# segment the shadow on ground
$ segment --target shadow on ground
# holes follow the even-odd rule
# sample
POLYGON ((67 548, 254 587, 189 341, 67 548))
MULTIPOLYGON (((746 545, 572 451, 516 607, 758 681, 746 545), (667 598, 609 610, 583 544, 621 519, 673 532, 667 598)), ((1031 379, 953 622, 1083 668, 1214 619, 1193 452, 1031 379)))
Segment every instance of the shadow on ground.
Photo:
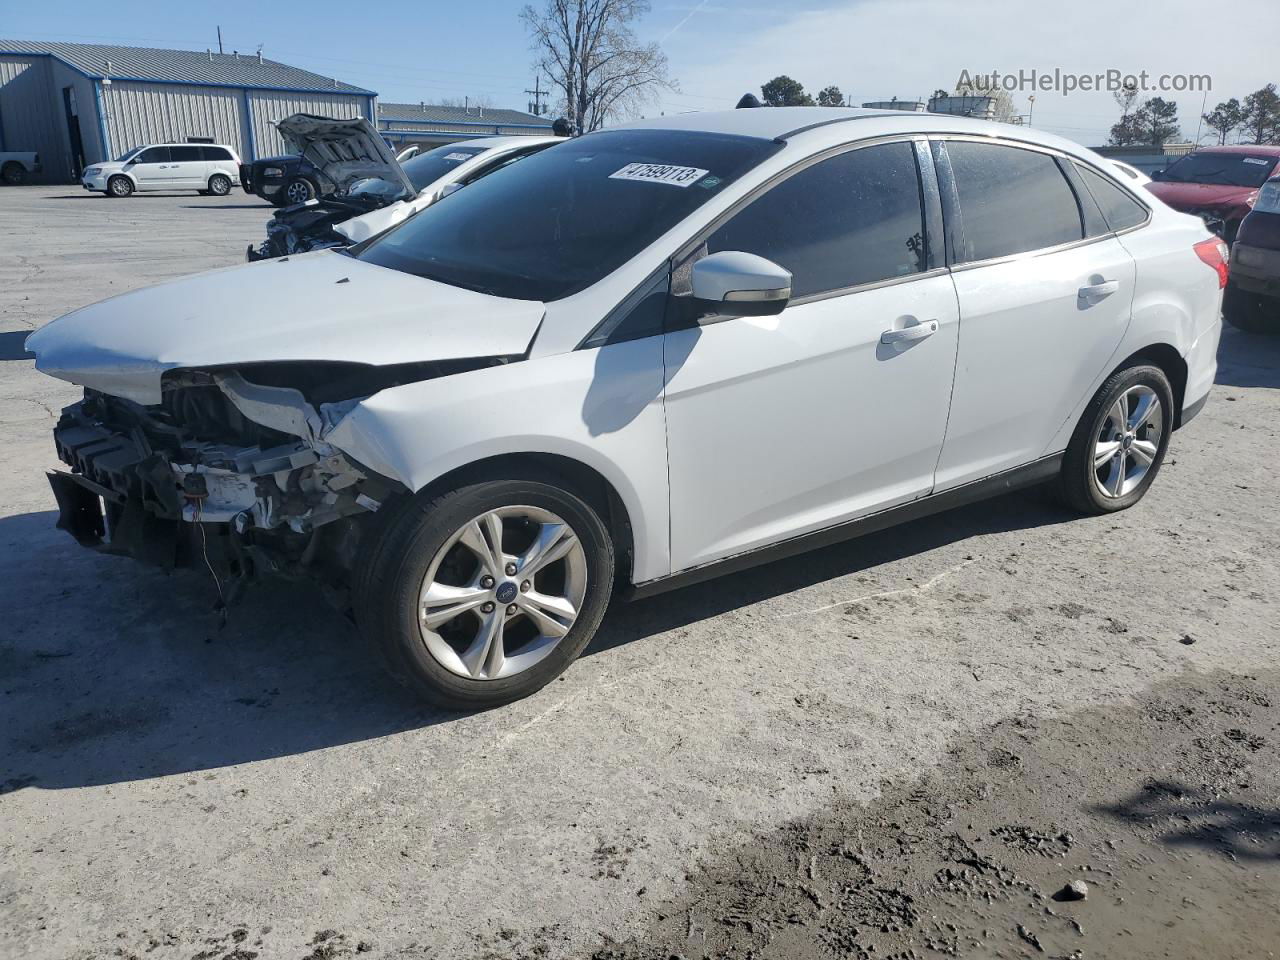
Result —
POLYGON ((34 331, 28 330, 19 330, 0 333, 0 361, 34 359, 34 354, 25 350, 24 345, 26 339, 34 331))
POLYGON ((1228 325, 1224 327, 1218 353, 1219 365, 1215 383, 1225 386, 1280 388, 1280 337, 1244 333, 1228 325))
MULTIPOLYGON (((53 512, 0 519, 0 612, 11 628, 0 646, 0 792, 30 786, 50 789, 127 781, 291 755, 451 721, 459 716, 425 707, 384 676, 356 630, 307 585, 274 580, 246 593, 222 627, 213 611, 215 591, 209 579, 189 570, 170 575, 79 548, 54 527, 53 512)), ((586 655, 606 656, 615 648, 748 604, 980 534, 1061 522, 1069 517, 1031 491, 990 501, 646 601, 615 604, 586 655)))

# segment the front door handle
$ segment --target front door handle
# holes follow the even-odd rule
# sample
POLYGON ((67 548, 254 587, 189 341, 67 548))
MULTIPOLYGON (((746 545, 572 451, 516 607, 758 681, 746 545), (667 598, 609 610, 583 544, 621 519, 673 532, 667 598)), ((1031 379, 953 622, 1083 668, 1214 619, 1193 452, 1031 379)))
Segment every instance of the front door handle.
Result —
POLYGON ((938 321, 932 320, 910 325, 901 329, 892 329, 884 331, 880 338, 880 343, 888 345, 897 345, 922 340, 936 333, 938 329, 938 321))
POLYGON ((1103 280, 1098 277, 1089 279, 1098 281, 1081 287, 1078 292, 1079 301, 1087 305, 1091 305, 1099 302, 1119 290, 1119 280, 1103 280))

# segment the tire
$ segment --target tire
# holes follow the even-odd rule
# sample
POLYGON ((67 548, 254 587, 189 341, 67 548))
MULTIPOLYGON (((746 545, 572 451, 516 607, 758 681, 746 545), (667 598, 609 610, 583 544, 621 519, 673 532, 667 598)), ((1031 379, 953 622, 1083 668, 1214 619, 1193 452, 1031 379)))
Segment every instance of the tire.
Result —
POLYGON ((315 198, 318 192, 316 186, 310 181, 303 177, 298 177, 291 180, 281 192, 282 200, 281 205, 285 206, 294 205, 315 198))
POLYGON ((0 170, 0 181, 9 186, 16 186, 25 184, 28 178, 26 168, 21 164, 15 161, 12 161, 5 164, 0 170))
POLYGON ((1238 329, 1251 334, 1275 335, 1280 334, 1280 300, 1240 290, 1234 283, 1229 283, 1224 293, 1223 306, 1223 316, 1226 321, 1238 329))
POLYGON ((612 593, 615 551, 606 527, 593 507, 555 474, 531 473, 523 479, 477 479, 445 493, 406 498, 381 510, 358 559, 352 593, 356 622, 392 677, 435 705, 458 710, 488 709, 528 696, 562 674, 594 636, 612 593), (479 558, 493 541, 491 520, 497 513, 505 557, 486 564, 479 558), (539 567, 531 557, 540 536, 567 552, 539 567), (566 527, 577 541, 552 536, 566 527), (419 611, 430 610, 437 622, 425 621, 419 611), (428 582, 437 602, 429 604, 428 582), (485 636, 496 638, 486 648, 485 636))
POLYGON ((229 194, 231 190, 231 183, 230 178, 222 174, 216 174, 210 177, 208 184, 208 192, 215 196, 225 196, 229 194))
POLYGON ((131 196, 134 191, 134 185, 127 177, 121 176, 113 176, 108 181, 105 195, 109 197, 125 198, 131 196))
POLYGON ((1085 411, 1065 452, 1059 489, 1066 502, 1083 514, 1095 515, 1128 509, 1142 498, 1156 478, 1165 456, 1173 426, 1173 392, 1165 373, 1155 365, 1139 364, 1116 371, 1099 389, 1085 411), (1118 425, 1119 403, 1123 397, 1128 424, 1122 432, 1118 425), (1158 410, 1146 405, 1151 399, 1158 403, 1158 410), (1099 459, 1114 450, 1111 456, 1099 459))

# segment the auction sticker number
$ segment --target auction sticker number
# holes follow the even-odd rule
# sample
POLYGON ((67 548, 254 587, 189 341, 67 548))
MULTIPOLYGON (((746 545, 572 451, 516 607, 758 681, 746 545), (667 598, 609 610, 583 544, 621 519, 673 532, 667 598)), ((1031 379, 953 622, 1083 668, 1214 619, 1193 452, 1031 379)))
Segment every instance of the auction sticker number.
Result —
POLYGON ((686 188, 699 180, 709 172, 708 170, 681 166, 647 163, 630 163, 612 174, 608 178, 659 183, 686 188))

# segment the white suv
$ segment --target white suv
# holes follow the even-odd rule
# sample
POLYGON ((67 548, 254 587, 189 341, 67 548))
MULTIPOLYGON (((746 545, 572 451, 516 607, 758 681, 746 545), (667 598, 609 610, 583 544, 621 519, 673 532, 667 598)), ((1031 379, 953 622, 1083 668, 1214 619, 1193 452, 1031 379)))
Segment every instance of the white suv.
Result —
POLYGON ((590 641, 612 595, 646 596, 1035 482, 1052 482, 1082 514, 1130 508, 1155 480, 1174 430, 1202 409, 1214 378, 1226 250, 1199 219, 1176 212, 1117 178, 1108 162, 1076 144, 1031 130, 946 116, 813 108, 779 108, 665 117, 562 142, 478 181, 456 195, 349 251, 311 253, 197 276, 120 296, 50 323, 26 341, 42 371, 86 386, 85 399, 63 411, 54 439, 70 471, 51 475, 64 527, 82 543, 174 565, 207 565, 219 581, 275 571, 313 575, 339 589, 394 676, 438 702, 473 709, 527 695, 560 674, 590 641))
POLYGON ((87 168, 82 175, 82 184, 86 190, 106 193, 108 197, 128 197, 136 190, 168 191, 195 190, 200 193, 226 196, 239 181, 239 157, 232 148, 224 144, 157 144, 132 149, 115 161, 95 164, 87 168))

